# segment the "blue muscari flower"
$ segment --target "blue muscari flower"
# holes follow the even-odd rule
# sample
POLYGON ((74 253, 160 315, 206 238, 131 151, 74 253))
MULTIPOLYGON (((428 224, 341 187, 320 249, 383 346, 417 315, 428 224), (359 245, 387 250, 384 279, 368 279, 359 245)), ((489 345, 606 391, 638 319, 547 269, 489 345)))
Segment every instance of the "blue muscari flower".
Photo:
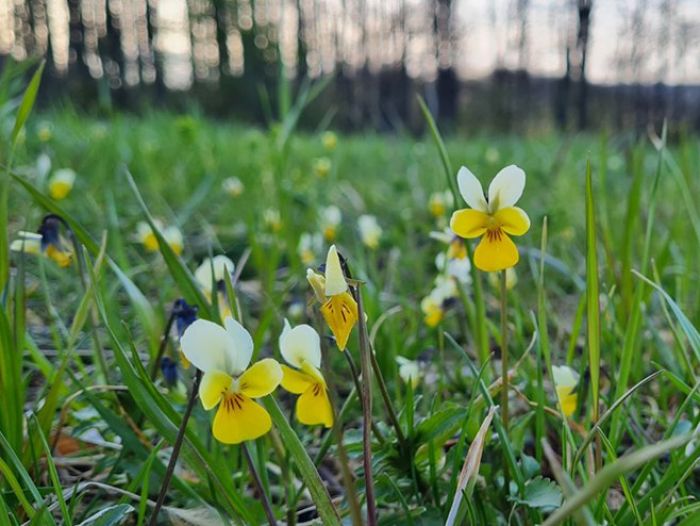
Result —
POLYGON ((175 301, 173 308, 173 314, 175 318, 176 327, 178 335, 178 338, 181 338, 186 329, 197 319, 197 312, 198 310, 196 306, 189 305, 184 299, 179 299, 175 301))
POLYGON ((178 370, 177 363, 168 357, 167 356, 162 358, 160 366, 165 381, 167 385, 172 386, 177 382, 178 374, 178 370))

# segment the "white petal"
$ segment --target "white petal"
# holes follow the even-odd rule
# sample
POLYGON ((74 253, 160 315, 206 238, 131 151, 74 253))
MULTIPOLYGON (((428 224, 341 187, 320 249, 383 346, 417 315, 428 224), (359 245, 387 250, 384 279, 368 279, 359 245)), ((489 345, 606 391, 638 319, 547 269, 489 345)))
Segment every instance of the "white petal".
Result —
POLYGON ((490 184, 488 192, 488 203, 489 211, 492 213, 500 209, 514 206, 521 196, 524 190, 526 178, 525 172, 516 165, 509 165, 499 171, 490 184))
POLYGON ((225 371, 235 376, 242 374, 248 367, 253 353, 254 344, 251 336, 247 330, 239 323, 231 317, 227 317, 224 321, 224 325, 229 337, 233 343, 232 351, 228 357, 228 362, 231 367, 225 371))
POLYGON ((578 373, 571 368, 567 366, 552 366, 552 371, 554 382, 556 386, 573 387, 577 385, 579 378, 578 373))
POLYGON ((341 267, 340 260, 335 245, 332 245, 329 250, 327 255, 325 273, 326 282, 325 285, 325 291, 327 296, 331 296, 343 293, 349 289, 341 267))
POLYGON ((195 270, 195 277, 199 284, 206 290, 211 290, 212 282, 217 282, 223 280, 226 272, 232 274, 235 269, 234 263, 227 257, 223 255, 218 255, 213 258, 206 258, 199 267, 195 270))
POLYGON ((69 186, 73 185, 76 178, 76 174, 73 170, 68 168, 63 168, 65 169, 60 169, 55 172, 51 179, 51 183, 58 182, 63 183, 69 186))
POLYGON ((279 339, 279 345, 282 356, 289 364, 300 369, 303 362, 307 362, 316 368, 320 368, 321 360, 320 338, 317 332, 311 326, 304 324, 291 328, 288 321, 285 319, 285 327, 279 339))
POLYGON ((487 211, 487 205, 482 186, 480 182, 472 172, 467 168, 462 166, 457 175, 457 179, 459 190, 466 203, 473 209, 483 211, 487 211))
POLYGON ((205 373, 216 370, 232 374, 230 358, 236 351, 234 342, 225 328, 208 320, 198 319, 187 328, 180 341, 183 352, 188 360, 196 367, 205 373))

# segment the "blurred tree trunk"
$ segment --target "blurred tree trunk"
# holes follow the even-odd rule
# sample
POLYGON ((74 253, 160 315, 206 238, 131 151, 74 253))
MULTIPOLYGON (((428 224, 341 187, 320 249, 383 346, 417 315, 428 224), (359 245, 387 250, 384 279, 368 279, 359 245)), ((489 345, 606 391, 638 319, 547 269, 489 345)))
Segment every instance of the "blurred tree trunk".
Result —
POLYGON ((578 0, 578 16, 579 24, 577 40, 577 46, 579 57, 579 89, 578 112, 578 125, 579 129, 585 129, 587 125, 588 101, 588 89, 586 73, 587 54, 588 50, 591 16, 592 4, 593 0, 578 0))
POLYGON ((227 39, 229 28, 229 10, 227 4, 227 0, 213 0, 214 16, 216 27, 216 39, 219 56, 219 72, 222 79, 230 74, 229 67, 229 59, 227 43, 227 39))
POLYGON ((68 0, 69 28, 69 76, 82 87, 90 79, 86 61, 85 40, 83 30, 81 11, 81 0, 68 0))
MULTIPOLYGON (((159 106, 165 103, 166 91, 164 79, 164 59, 157 46, 158 26, 157 21, 159 4, 157 0, 144 0, 146 3, 146 16, 149 46, 150 52, 153 58, 153 64, 155 72, 154 88, 155 90, 155 101, 159 106)), ((168 0, 159 0, 162 2, 168 0)))

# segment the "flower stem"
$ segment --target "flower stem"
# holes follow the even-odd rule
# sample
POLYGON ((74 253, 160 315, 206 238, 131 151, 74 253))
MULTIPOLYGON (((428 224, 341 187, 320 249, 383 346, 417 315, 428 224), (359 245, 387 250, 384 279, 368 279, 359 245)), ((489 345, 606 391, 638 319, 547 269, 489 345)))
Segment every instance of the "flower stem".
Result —
MULTIPOLYGON (((353 359, 351 354, 347 350, 343 352, 348 362, 355 385, 356 393, 357 391, 361 403, 362 391, 362 387, 360 381, 360 376, 355 363, 353 359)), ((372 430, 375 436, 379 442, 383 444, 385 443, 385 439, 378 427, 372 421, 372 430)))
POLYGON ((160 342, 157 354, 153 362, 150 373, 151 380, 154 381, 157 375, 160 362, 165 352, 169 338, 170 333, 175 317, 175 313, 173 308, 167 322, 162 336, 160 342))
POLYGON ((276 526, 277 524, 270 502, 265 492, 259 475, 257 471, 252 457, 248 448, 247 444, 243 443, 241 446, 249 468, 253 480, 253 484, 257 492, 259 493, 261 502, 263 506, 268 522, 270 526, 276 526))
POLYGON ((174 471, 184 439, 188 421, 193 410, 197 395, 202 374, 201 371, 197 371, 191 390, 187 406, 176 438, 163 481, 159 495, 152 513, 149 525, 154 526, 157 524, 158 516, 160 510, 164 502, 174 471))
POLYGON ((363 464, 365 480, 365 490, 367 510, 367 526, 376 526, 377 522, 376 506, 372 470, 371 432, 372 416, 371 369, 372 354, 364 314, 361 292, 359 285, 353 288, 358 306, 359 336, 361 359, 362 387, 361 393, 363 417, 363 464))
MULTIPOLYGON (((502 387, 501 385, 501 418, 505 434, 507 434, 509 429, 509 409, 508 405, 509 401, 508 352, 507 301, 506 271, 502 270, 500 278, 500 296, 501 338, 502 387)), ((506 493, 508 493, 509 477, 508 465, 506 456, 504 454, 504 485, 506 493)))

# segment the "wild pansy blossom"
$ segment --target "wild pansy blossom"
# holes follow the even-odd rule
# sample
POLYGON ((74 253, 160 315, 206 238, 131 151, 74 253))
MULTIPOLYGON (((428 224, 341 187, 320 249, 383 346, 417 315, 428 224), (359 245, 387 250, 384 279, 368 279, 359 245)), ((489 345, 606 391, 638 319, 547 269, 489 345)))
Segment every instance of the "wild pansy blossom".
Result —
POLYGON ((331 160, 326 157, 322 157, 314 160, 312 169, 317 178, 324 179, 330 174, 332 166, 331 160))
POLYGON ((360 233, 361 240, 365 246, 371 249, 374 249, 378 247, 383 231, 380 225, 379 225, 376 217, 372 215, 361 215, 358 219, 358 226, 360 233))
POLYGON ((44 255, 63 268, 70 266, 73 259, 73 251, 68 243, 64 240, 60 234, 60 228, 62 221, 56 215, 48 215, 42 221, 37 233, 22 231, 18 233, 18 239, 13 240, 10 246, 10 250, 16 252, 21 252, 34 255, 44 255))
POLYGON ((286 319, 285 325, 282 333, 279 338, 279 347, 284 360, 293 367, 282 364, 283 376, 281 382, 282 387, 291 393, 300 395, 296 403, 296 417, 303 425, 315 425, 322 424, 329 429, 333 424, 333 411, 328 395, 326 382, 320 370, 321 362, 320 336, 311 326, 304 324, 292 328, 286 319))
POLYGON ((458 295, 457 285, 455 279, 444 274, 441 274, 436 277, 434 286, 429 295, 423 298, 420 305, 422 311, 424 315, 424 321, 429 327, 434 328, 443 320, 445 312, 445 303, 458 295))
POLYGON ((503 270, 516 265, 519 260, 518 249, 508 235, 521 236, 529 230, 531 220, 521 208, 514 206, 522 194, 525 186, 525 172, 513 164, 502 169, 491 182, 486 200, 480 181, 465 167, 460 168, 457 178, 460 192, 465 201, 471 208, 458 210, 453 213, 450 223, 450 227, 454 233, 465 239, 483 236, 474 253, 474 264, 481 270, 489 272, 503 270))
POLYGON ((396 356, 396 360, 399 366, 399 376, 404 383, 412 385, 411 386, 414 390, 418 385, 420 381, 421 375, 420 367, 418 362, 409 359, 402 356, 396 356))
POLYGON ((317 233, 315 234, 305 232, 300 235, 297 251, 299 257, 303 264, 307 266, 312 265, 316 260, 317 253, 320 252, 323 242, 321 235, 317 233))
POLYGON ((215 438, 224 444, 236 444, 262 436, 271 429, 271 419, 267 411, 253 399, 269 395, 280 384, 283 374, 279 362, 270 358, 261 360, 249 367, 253 351, 253 341, 248 331, 231 317, 224 319, 224 326, 202 319, 196 321, 187 328, 181 340, 182 350, 189 361, 203 373, 199 389, 199 396, 205 411, 219 406, 213 422, 212 431, 215 438))
POLYGON ((448 209, 452 207, 453 203, 453 197, 451 191, 445 191, 443 192, 434 192, 429 198, 428 208, 432 216, 438 219, 443 217, 446 213, 448 209))
POLYGON ((201 287, 210 303, 216 295, 219 312, 222 318, 231 316, 231 310, 225 294, 225 285, 224 281, 226 273, 232 275, 235 269, 234 262, 224 255, 218 255, 211 258, 206 258, 195 271, 194 277, 201 287))
POLYGON ((222 188, 229 196, 234 197, 238 197, 243 193, 244 189, 244 184, 239 178, 235 177, 227 177, 222 183, 222 188))
POLYGON ((324 149, 330 152, 334 150, 337 146, 338 139, 336 134, 332 131, 328 131, 324 133, 321 138, 324 149))
POLYGON ((335 245, 331 245, 328 252, 325 267, 325 276, 317 273, 311 269, 307 269, 307 278, 317 298, 321 304, 321 312, 326 322, 330 328, 336 340, 336 344, 341 351, 345 350, 350 333, 358 320, 358 306, 350 292, 335 245))
POLYGON ((321 211, 321 228, 323 235, 327 242, 330 242, 334 241, 337 235, 337 229, 342 219, 342 214, 339 208, 336 205, 332 205, 325 208, 321 211))
POLYGON ((282 227, 282 222, 280 213, 278 210, 269 208, 271 209, 266 209, 263 213, 263 220, 266 227, 271 231, 276 233, 280 231, 282 227))
POLYGON ((568 366, 552 366, 552 373, 558 400, 561 407, 562 411, 566 417, 570 417, 575 412, 578 400, 576 390, 579 379, 578 373, 568 366))
POLYGON ((70 169, 66 168, 57 170, 49 180, 48 185, 49 195, 56 200, 61 200, 67 197, 74 185, 76 177, 76 173, 70 169))
MULTIPOLYGON (((178 227, 174 226, 165 227, 162 221, 158 219, 154 219, 154 223, 163 236, 165 240, 175 254, 180 255, 184 247, 184 242, 182 234, 178 227)), ((142 244, 145 249, 150 252, 157 252, 159 249, 158 240, 151 226, 146 221, 141 221, 137 224, 136 235, 137 241, 142 244)))

